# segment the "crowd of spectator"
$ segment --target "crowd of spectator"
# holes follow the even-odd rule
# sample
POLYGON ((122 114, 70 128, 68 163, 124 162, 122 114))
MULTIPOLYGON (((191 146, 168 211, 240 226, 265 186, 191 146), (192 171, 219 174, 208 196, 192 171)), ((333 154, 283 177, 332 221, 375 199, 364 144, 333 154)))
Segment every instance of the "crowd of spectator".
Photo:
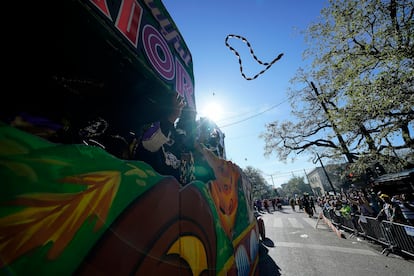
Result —
MULTIPOLYGON (((328 194, 316 197, 310 196, 311 204, 315 212, 314 206, 317 205, 324 210, 334 211, 336 215, 348 218, 360 218, 354 222, 367 217, 375 218, 380 221, 385 220, 392 222, 414 226, 414 193, 406 193, 389 195, 380 191, 376 192, 372 189, 353 189, 346 191, 342 190, 340 193, 332 194, 328 194)), ((279 197, 257 200, 254 201, 254 208, 260 212, 269 212, 279 210, 282 205, 290 205, 293 211, 296 211, 296 205, 300 211, 303 209, 303 196, 297 196, 288 198, 279 197)))
POLYGON ((332 195, 327 195, 316 198, 318 204, 322 209, 329 210, 333 210, 338 215, 351 218, 358 216, 359 218, 372 217, 380 221, 385 220, 392 222, 414 226, 414 197, 412 193, 407 193, 390 195, 372 190, 363 189, 357 190, 354 189, 346 192, 342 190, 340 194, 332 195))
POLYGON ((345 229, 348 231, 353 231, 352 235, 367 237, 382 244, 387 255, 391 252, 407 255, 414 256, 414 252, 412 246, 412 238, 414 231, 414 193, 400 193, 388 194, 384 192, 368 188, 364 189, 353 189, 346 191, 343 190, 339 193, 330 193, 320 196, 310 196, 306 193, 292 197, 258 200, 254 201, 254 206, 257 211, 271 213, 271 207, 276 211, 276 199, 284 205, 290 205, 294 212, 297 206, 312 218, 316 212, 315 206, 323 210, 319 212, 318 219, 325 216, 329 220, 333 222, 338 229, 345 229), (308 198, 308 204, 302 199, 308 198), (312 206, 314 211, 308 207, 312 206))

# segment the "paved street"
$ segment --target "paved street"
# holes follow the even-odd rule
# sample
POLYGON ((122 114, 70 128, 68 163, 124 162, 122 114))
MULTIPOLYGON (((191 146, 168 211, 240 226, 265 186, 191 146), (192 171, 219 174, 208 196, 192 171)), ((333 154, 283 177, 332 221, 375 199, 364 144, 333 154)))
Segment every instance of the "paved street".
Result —
POLYGON ((260 276, 275 275, 296 276, 300 275, 313 276, 333 275, 338 276, 344 275, 367 276, 373 275, 378 276, 387 275, 414 276, 414 262, 392 254, 388 256, 381 254, 382 248, 376 244, 358 237, 354 237, 345 232, 345 238, 340 238, 325 224, 317 219, 317 214, 311 219, 302 211, 298 211, 296 206, 296 213, 288 206, 284 206, 283 211, 276 211, 271 214, 267 213, 262 215, 265 225, 267 238, 262 242, 260 250, 261 254, 260 261, 260 276))

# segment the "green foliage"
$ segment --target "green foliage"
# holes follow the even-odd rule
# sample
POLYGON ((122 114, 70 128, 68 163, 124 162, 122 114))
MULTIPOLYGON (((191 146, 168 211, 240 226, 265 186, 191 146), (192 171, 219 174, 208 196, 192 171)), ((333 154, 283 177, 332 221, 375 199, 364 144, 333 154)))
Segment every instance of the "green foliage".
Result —
POLYGON ((268 197, 273 196, 274 191, 272 191, 272 186, 268 185, 262 174, 264 174, 258 169, 254 168, 250 166, 247 166, 243 171, 251 183, 252 185, 252 198, 255 199, 261 199, 265 197, 268 197))
POLYGON ((355 171, 362 173, 377 162, 381 163, 388 172, 395 172, 410 165, 407 153, 414 152, 414 75, 414 2, 410 0, 329 0, 328 4, 321 12, 321 17, 304 32, 309 47, 304 53, 304 57, 312 62, 310 67, 305 69, 300 68, 297 74, 292 80, 292 88, 288 91, 293 114, 298 120, 282 122, 275 121, 267 125, 266 133, 260 135, 265 141, 265 155, 276 153, 280 161, 294 159, 298 154, 319 152, 322 157, 337 160, 345 157, 355 171))
POLYGON ((304 177, 293 176, 286 184, 282 184, 281 188, 282 190, 284 195, 288 197, 292 197, 296 195, 304 195, 302 194, 306 192, 312 195, 312 191, 310 185, 306 183, 305 184, 304 177))

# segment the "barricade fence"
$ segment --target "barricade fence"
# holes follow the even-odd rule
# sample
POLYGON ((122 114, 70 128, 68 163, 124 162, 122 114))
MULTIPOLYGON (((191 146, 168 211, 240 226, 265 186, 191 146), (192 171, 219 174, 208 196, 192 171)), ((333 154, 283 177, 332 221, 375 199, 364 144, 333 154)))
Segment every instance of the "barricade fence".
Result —
POLYGON ((333 225, 339 229, 344 230, 351 233, 351 235, 358 235, 378 243, 384 247, 382 254, 386 253, 387 257, 389 253, 402 254, 414 258, 414 226, 407 225, 388 221, 380 221, 374 217, 369 217, 361 215, 353 215, 345 216, 338 211, 332 208, 330 209, 324 209, 322 214, 327 219, 331 221, 333 225))

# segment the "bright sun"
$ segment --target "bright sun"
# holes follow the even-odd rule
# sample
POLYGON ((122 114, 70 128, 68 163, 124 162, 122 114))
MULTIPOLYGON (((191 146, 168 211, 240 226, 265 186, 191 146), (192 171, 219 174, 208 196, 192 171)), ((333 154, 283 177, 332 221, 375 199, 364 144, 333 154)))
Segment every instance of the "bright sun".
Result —
POLYGON ((219 120, 223 119, 223 111, 222 107, 218 103, 212 102, 211 102, 207 104, 202 111, 202 117, 207 117, 217 123, 219 120))

